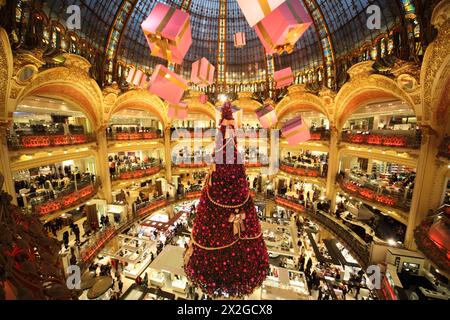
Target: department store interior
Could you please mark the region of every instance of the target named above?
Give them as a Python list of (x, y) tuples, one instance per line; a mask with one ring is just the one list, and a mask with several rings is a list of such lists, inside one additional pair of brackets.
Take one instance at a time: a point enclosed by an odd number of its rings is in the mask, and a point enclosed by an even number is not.
[[(221, 109), (225, 102), (232, 103), (238, 153), (242, 155), (249, 195), (253, 200), (269, 262), (266, 279), (242, 300), (450, 300), (450, 65), (450, 0), (295, 0), (277, 1), (299, 7), (311, 22), (292, 48), (270, 53), (258, 32), (268, 15), (254, 27), (249, 24), (249, 14), (239, 0), (120, 0), (72, 1), (81, 8), (81, 28), (70, 28), (62, 1), (16, 0), (0, 2), (0, 204), (0, 243), (11, 243), (0, 251), (0, 264), (14, 263), (14, 273), (0, 267), (0, 299), (155, 300), (210, 300), (222, 298), (195, 285), (186, 271), (186, 252), (193, 244), (193, 230), (216, 164), (212, 162), (217, 143), (216, 135), (223, 123)], [(148, 37), (142, 22), (159, 9), (158, 3), (188, 16), (192, 45), (178, 63), (160, 55), (166, 48)], [(174, 79), (168, 73), (160, 79), (154, 78), (161, 65), (187, 83), (178, 105), (169, 101), (175, 81), (166, 85), (162, 94), (151, 90), (154, 82)], [(193, 63), (204, 56), (215, 69), (214, 77), (199, 84), (193, 80)], [(309, 138), (294, 142), (283, 131), (300, 118)], [(381, 26), (377, 30), (366, 27), (367, 8), (374, 4), (381, 8)], [(74, 265), (81, 271), (80, 287), (62, 291)], [(288, 85), (279, 86), (276, 71), (290, 69), (292, 79)], [(44, 242), (47, 251), (31, 250)], [(178, 57), (180, 45), (169, 54)]]

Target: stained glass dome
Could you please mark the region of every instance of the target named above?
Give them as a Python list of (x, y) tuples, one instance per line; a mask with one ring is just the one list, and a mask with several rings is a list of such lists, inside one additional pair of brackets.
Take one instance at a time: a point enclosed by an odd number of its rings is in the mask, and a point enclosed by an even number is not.
[[(141, 22), (147, 17), (158, 1), (190, 13), (193, 43), (182, 65), (176, 70), (188, 78), (190, 71), (191, 63), (204, 56), (214, 64), (218, 64), (220, 57), (225, 63), (225, 77), (227, 83), (243, 83), (265, 81), (266, 75), (277, 69), (290, 66), (297, 74), (301, 73), (308, 78), (308, 71), (322, 69), (318, 76), (328, 79), (328, 86), (332, 87), (336, 74), (336, 65), (350, 53), (383, 33), (388, 34), (409, 13), (414, 12), (414, 7), (409, 0), (302, 0), (301, 2), (312, 18), (314, 23), (298, 42), (293, 53), (280, 56), (268, 57), (256, 34), (247, 22), (236, 0), (125, 0), (77, 0), (70, 3), (80, 5), (82, 17), (81, 35), (94, 42), (97, 49), (103, 51), (113, 70), (112, 64), (120, 61), (127, 65), (133, 65), (151, 70), (157, 64), (166, 61), (151, 56), (143, 33), (140, 27)], [(64, 17), (67, 1), (49, 0), (44, 8), (52, 19), (60, 19)], [(372, 5), (378, 5), (381, 10), (381, 29), (372, 30), (367, 27), (368, 9)], [(233, 36), (237, 32), (245, 32), (248, 44), (242, 49), (234, 47)], [(222, 18), (226, 27), (220, 31), (219, 22)]]

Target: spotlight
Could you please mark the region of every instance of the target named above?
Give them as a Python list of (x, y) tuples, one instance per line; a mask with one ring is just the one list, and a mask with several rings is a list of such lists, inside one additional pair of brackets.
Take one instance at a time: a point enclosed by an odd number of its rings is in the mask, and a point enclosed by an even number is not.
[(219, 94), (218, 98), (220, 102), (225, 103), (228, 99), (227, 95), (225, 94)]
[(392, 239), (388, 239), (388, 241), (387, 239), (388, 245), (392, 246), (396, 246), (396, 241)]

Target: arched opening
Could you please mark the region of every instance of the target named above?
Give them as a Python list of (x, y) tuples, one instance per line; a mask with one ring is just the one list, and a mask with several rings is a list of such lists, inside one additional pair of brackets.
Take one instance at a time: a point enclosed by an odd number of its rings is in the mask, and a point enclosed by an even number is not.
[[(359, 106), (351, 104), (346, 110), (347, 115), (343, 126), (342, 141), (354, 144), (370, 145), (383, 147), (410, 148), (419, 148), (421, 141), (421, 134), (418, 125), (418, 120), (413, 108), (409, 106), (406, 102), (396, 99), (392, 100), (387, 98), (382, 99), (379, 95), (380, 100), (377, 102), (367, 101)], [(361, 97), (356, 101), (360, 101)]]
[(107, 133), (108, 140), (116, 140), (120, 141), (129, 140), (145, 140), (158, 139), (163, 137), (164, 130), (164, 126), (157, 114), (148, 109), (138, 108), (132, 108), (131, 106), (128, 108), (123, 108), (112, 114), (108, 124)]
[(21, 101), (13, 114), (13, 121), (8, 131), (8, 135), (7, 139), (10, 150), (59, 147), (82, 144), (95, 141), (93, 133), (94, 125), (89, 117), (79, 105), (73, 103), (71, 99), (60, 99), (47, 96), (37, 95), (30, 95)]

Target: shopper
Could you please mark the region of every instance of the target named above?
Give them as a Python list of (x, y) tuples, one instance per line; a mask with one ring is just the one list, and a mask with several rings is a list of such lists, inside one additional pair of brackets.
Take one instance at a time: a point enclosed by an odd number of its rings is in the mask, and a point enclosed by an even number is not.
[(122, 294), (123, 284), (122, 280), (119, 278), (118, 283), (119, 294)]

